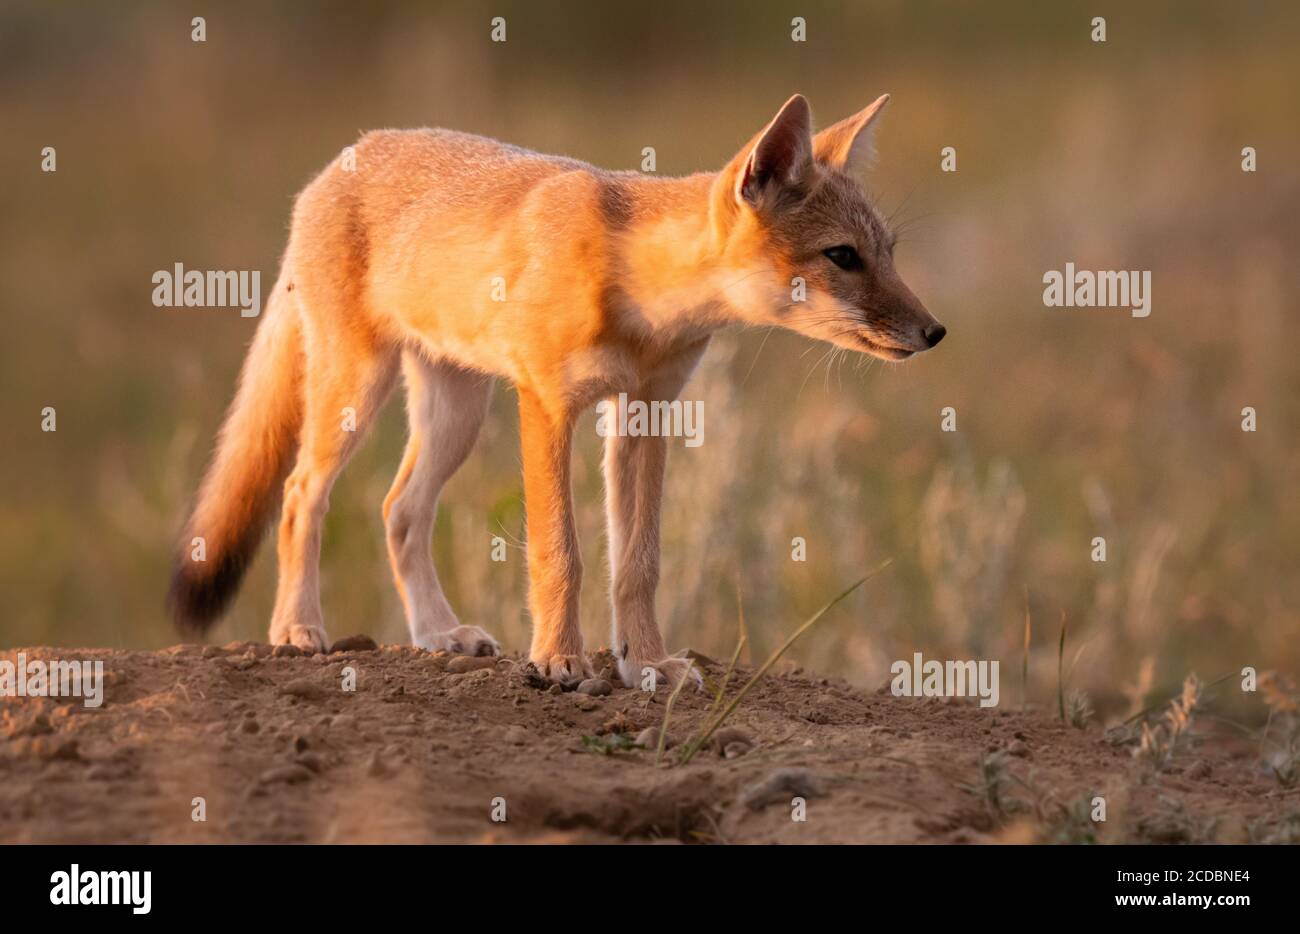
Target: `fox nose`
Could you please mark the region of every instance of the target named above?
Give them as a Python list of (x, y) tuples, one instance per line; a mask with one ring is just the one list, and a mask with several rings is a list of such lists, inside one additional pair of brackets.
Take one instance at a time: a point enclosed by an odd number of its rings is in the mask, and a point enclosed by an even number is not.
[(946, 334), (946, 328), (937, 322), (925, 328), (923, 335), (928, 347), (932, 348), (939, 344)]

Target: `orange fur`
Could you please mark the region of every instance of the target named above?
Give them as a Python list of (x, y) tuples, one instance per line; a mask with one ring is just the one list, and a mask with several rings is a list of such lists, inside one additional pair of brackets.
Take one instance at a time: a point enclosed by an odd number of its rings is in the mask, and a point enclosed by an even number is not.
[[(776, 324), (862, 352), (897, 360), (937, 343), (944, 332), (893, 271), (892, 237), (857, 182), (884, 99), (814, 138), (807, 103), (797, 94), (722, 171), (672, 179), (601, 170), (572, 159), (547, 156), (445, 129), (367, 133), (355, 147), (355, 171), (338, 159), (305, 188), (296, 203), (284, 268), (186, 535), (213, 536), (222, 555), (240, 541), (243, 566), (289, 462), (278, 543), (280, 578), (270, 638), (316, 650), (325, 644), (317, 578), (320, 530), (331, 486), (402, 369), (408, 387), (411, 439), (384, 509), (390, 555), (415, 643), (455, 651), (496, 652), (496, 641), (476, 626), (460, 626), (442, 594), (428, 552), (438, 492), (474, 444), (494, 376), (518, 387), (528, 526), (532, 659), (552, 679), (569, 682), (590, 674), (578, 625), (579, 556), (568, 469), (574, 419), (595, 401), (622, 393), (647, 401), (675, 399), (715, 330), (731, 322)], [(666, 450), (663, 438), (609, 438), (606, 459), (615, 647), (624, 679), (636, 679), (647, 666), (678, 678), (685, 663), (667, 654), (654, 619), (659, 513)], [(182, 554), (172, 593), (180, 622), (205, 623), (200, 596), (234, 589), (239, 573), (217, 580), (214, 566), (197, 567)], [(851, 247), (853, 266), (828, 259), (840, 245)], [(356, 414), (356, 432), (341, 430), (344, 409)], [(807, 300), (791, 297), (802, 280)]]

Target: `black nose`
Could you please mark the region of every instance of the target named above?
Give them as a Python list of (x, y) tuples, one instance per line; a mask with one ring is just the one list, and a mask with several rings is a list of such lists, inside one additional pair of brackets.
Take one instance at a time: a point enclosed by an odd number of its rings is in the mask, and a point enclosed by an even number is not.
[(936, 322), (924, 329), (923, 336), (929, 347), (933, 348), (943, 339), (946, 334), (946, 329), (943, 325)]

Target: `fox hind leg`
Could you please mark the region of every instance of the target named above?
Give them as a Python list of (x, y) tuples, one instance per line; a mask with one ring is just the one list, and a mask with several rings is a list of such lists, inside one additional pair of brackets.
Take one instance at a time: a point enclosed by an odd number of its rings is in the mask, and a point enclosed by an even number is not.
[(473, 448), (486, 413), (493, 379), (446, 362), (431, 363), (415, 350), (403, 351), (402, 367), (408, 391), (409, 438), (399, 471), (385, 500), (383, 510), (388, 550), (396, 584), (404, 605), (412, 643), (423, 648), (472, 655), (497, 655), (500, 651), (496, 640), (479, 626), (461, 626), (442, 589), (431, 555), (431, 540), (439, 493)]
[(334, 482), (390, 392), (396, 372), (397, 350), (366, 346), (358, 347), (334, 335), (308, 333), (305, 343), (306, 363), (304, 370), (305, 410), (296, 462), (285, 483), (277, 546), (279, 569), (276, 602), (269, 634), (272, 644), (292, 644), (306, 651), (322, 651), (327, 645), (320, 603), (319, 572), (321, 528)]

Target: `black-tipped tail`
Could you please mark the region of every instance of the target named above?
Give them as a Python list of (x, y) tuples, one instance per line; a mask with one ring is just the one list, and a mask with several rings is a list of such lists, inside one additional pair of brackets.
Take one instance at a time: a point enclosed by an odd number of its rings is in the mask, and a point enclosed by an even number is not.
[(303, 355), (300, 320), (282, 279), (273, 292), (243, 368), (240, 385), (217, 440), (215, 454), (205, 476), (176, 555), (166, 606), (181, 633), (201, 633), (207, 630), (226, 610), (255, 554), (265, 528), (278, 507), (284, 481), (295, 455), (302, 418)]
[(177, 630), (184, 634), (202, 635), (223, 615), (237, 591), (257, 549), (257, 536), (246, 536), (246, 540), (225, 551), (213, 560), (198, 560), (194, 557), (195, 549), (192, 544), (183, 544), (176, 559), (166, 601), (166, 608)]

